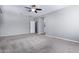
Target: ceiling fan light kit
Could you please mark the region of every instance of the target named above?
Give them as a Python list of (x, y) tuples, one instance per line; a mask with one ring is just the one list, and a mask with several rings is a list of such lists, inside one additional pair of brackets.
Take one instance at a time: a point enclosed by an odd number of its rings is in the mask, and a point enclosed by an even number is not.
[(32, 9), (33, 13), (35, 10), (33, 7)]
[(26, 7), (24, 8), (29, 9), (29, 12), (33, 11), (33, 12), (37, 13), (37, 11), (41, 11), (43, 9), (41, 9), (35, 5), (30, 6), (32, 7)]

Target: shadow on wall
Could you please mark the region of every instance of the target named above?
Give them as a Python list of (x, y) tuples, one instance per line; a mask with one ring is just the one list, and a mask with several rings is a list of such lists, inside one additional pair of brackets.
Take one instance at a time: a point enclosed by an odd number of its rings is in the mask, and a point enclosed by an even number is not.
[(0, 13), (0, 28), (2, 24), (3, 23), (2, 19), (2, 15)]
[[(3, 23), (2, 16), (2, 11), (0, 7), (0, 31), (1, 31), (2, 23)], [(1, 36), (1, 32), (0, 33)]]

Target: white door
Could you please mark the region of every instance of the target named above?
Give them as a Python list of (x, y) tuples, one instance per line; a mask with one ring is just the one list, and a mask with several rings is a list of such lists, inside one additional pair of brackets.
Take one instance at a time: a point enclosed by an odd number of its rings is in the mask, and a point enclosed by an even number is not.
[(35, 33), (35, 21), (30, 21), (30, 33)]

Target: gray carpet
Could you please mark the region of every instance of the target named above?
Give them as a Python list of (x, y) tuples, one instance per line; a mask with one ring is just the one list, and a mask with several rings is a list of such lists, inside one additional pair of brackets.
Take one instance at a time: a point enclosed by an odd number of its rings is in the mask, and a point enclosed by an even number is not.
[(0, 37), (0, 52), (3, 53), (72, 53), (70, 52), (75, 53), (77, 52), (78, 54), (79, 50), (79, 43), (76, 43), (63, 40), (56, 38), (51, 38), (43, 35), (33, 34), (21, 34), (23, 35), (10, 36)]

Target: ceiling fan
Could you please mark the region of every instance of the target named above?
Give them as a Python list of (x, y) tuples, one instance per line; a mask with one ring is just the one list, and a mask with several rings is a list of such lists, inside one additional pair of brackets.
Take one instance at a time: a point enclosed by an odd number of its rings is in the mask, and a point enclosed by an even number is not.
[(28, 9), (29, 12), (34, 11), (32, 12), (39, 13), (36, 11), (40, 11), (43, 10), (39, 8), (35, 5), (31, 5), (30, 7), (26, 7), (24, 8)]

